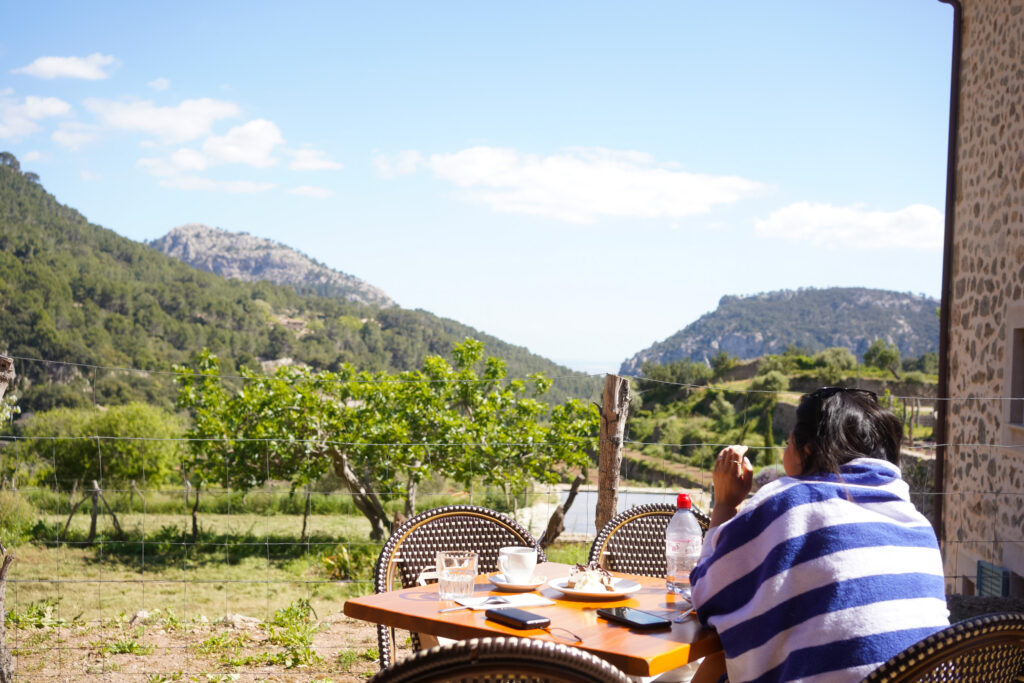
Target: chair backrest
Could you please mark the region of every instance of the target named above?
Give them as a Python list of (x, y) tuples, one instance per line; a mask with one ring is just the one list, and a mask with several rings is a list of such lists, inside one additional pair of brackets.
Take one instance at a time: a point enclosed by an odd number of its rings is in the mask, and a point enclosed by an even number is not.
[(1007, 612), (981, 616), (961, 621), (931, 635), (896, 655), (863, 679), (862, 683), (895, 683), (957, 681), (963, 683), (1008, 683), (1024, 680), (1024, 613), (1011, 613)]
[[(602, 528), (592, 545), (588, 559), (609, 570), (645, 576), (662, 577), (666, 575), (665, 540), (667, 526), (676, 510), (676, 505), (657, 503), (635, 506), (616, 515)], [(710, 524), (710, 517), (693, 507), (693, 512), (702, 530), (706, 531)]]
[(519, 683), (628, 683), (631, 679), (609, 663), (585, 651), (559, 643), (523, 638), (498, 637), (467, 640), (420, 651), (380, 672), (371, 679), (371, 683), (440, 682), (454, 682), (458, 683), (512, 681)]
[[(539, 563), (546, 560), (545, 554), (529, 531), (509, 516), (483, 507), (464, 505), (453, 505), (428, 510), (409, 519), (395, 529), (378, 556), (374, 574), (374, 589), (376, 593), (417, 585), (423, 575), (428, 574), (433, 578), (437, 552), (441, 550), (474, 550), (479, 554), (478, 571), (482, 573), (497, 572), (498, 549), (508, 546), (525, 546), (537, 548)], [(378, 625), (380, 664), (383, 669), (393, 661), (395, 649), (394, 629)], [(412, 636), (414, 650), (420, 648), (419, 637), (415, 632)]]

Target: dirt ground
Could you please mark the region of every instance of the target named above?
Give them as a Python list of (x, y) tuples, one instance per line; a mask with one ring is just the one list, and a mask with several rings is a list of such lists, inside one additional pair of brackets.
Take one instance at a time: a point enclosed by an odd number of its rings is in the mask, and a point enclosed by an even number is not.
[(339, 613), (321, 620), (312, 646), (319, 660), (314, 664), (290, 667), (282, 663), (236, 663), (247, 658), (279, 654), (287, 650), (268, 641), (268, 630), (255, 619), (234, 618), (233, 623), (205, 623), (169, 626), (158, 619), (137, 619), (133, 622), (33, 628), (8, 628), (8, 646), (14, 654), (15, 681), (144, 681), (151, 683), (166, 681), (279, 681), (293, 683), (318, 681), (339, 683), (365, 680), (378, 671), (376, 629), (369, 623), (350, 619)]

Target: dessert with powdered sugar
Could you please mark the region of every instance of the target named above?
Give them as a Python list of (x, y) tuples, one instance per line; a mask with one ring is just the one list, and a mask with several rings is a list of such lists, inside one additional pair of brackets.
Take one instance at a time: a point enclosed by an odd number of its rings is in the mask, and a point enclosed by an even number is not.
[(614, 580), (610, 573), (595, 562), (592, 562), (586, 565), (576, 564), (571, 571), (566, 583), (566, 587), (577, 591), (588, 592), (614, 591)]

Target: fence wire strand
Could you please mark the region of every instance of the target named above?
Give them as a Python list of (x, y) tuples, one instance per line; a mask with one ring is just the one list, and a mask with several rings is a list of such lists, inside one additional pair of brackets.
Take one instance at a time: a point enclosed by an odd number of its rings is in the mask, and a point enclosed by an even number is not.
[[(58, 555), (52, 576), (24, 564), (9, 580), (17, 612), (50, 598), (57, 623), (75, 623), (73, 604), (86, 606), (90, 594), (95, 605), (87, 611), (100, 615), (125, 603), (124, 592), (137, 591), (139, 612), (151, 607), (165, 613), (178, 603), (185, 622), (196, 624), (204, 605), (218, 604), (221, 619), (247, 604), (262, 603), (265, 622), (289, 595), (332, 601), (337, 612), (347, 591), (370, 592), (373, 580), (366, 573), (333, 577), (323, 572), (324, 559), (360, 561), (375, 555), (382, 542), (357, 540), (327, 522), (346, 514), (359, 519), (351, 490), (312, 491), (309, 484), (286, 491), (284, 485), (270, 484), (245, 490), (207, 486), (147, 486), (151, 474), (143, 457), (141, 486), (105, 485), (106, 473), (113, 464), (104, 447), (115, 441), (144, 447), (148, 443), (177, 443), (183, 447), (179, 468), (186, 471), (185, 449), (194, 444), (225, 441), (265, 446), (261, 460), (267, 482), (271, 481), (270, 445), (283, 442), (356, 449), (473, 448), (539, 449), (560, 447), (561, 443), (480, 440), (417, 443), (365, 440), (293, 440), (278, 438), (161, 437), (89, 435), (0, 435), (0, 447), (29, 441), (50, 442), (51, 488), (20, 487), (20, 494), (50, 506), (37, 545)], [(235, 382), (474, 383), (530, 382), (531, 377), (461, 379), (354, 377), (328, 379), (195, 373), (87, 364), (14, 356), (17, 361), (67, 367), (91, 374), (94, 388), (100, 371), (171, 377), (191, 376)], [(91, 542), (83, 539), (84, 498), (76, 512), (73, 496), (90, 494), (84, 487), (64, 497), (74, 480), (61, 474), (57, 454), (58, 443), (75, 440), (94, 441), (101, 494), (118, 498), (111, 503), (103, 497), (98, 516), (89, 510), (90, 525), (95, 518), (96, 536)], [(721, 393), (740, 403), (745, 428), (750, 404), (758, 405), (762, 398), (797, 400), (804, 392), (757, 390), (673, 382), (628, 375), (634, 384)], [(935, 491), (923, 489), (911, 492), (921, 500), (973, 501), (1020, 510), (1024, 491), (1002, 490)], [(994, 534), (987, 538), (949, 540), (945, 551), (956, 556), (951, 582), (971, 574), (956, 554), (972, 547), (982, 554), (1002, 544), (1024, 545), (1021, 538)], [(650, 440), (626, 438), (623, 445), (641, 453), (650, 446), (680, 453), (722, 448), (730, 444), (704, 440)], [(72, 670), (68, 662), (96, 650), (61, 635), (54, 646), (59, 677)], [(891, 399), (904, 403), (914, 401), (932, 407), (944, 402), (1004, 402), (1024, 399), (993, 396), (932, 397), (891, 394)], [(1024, 452), (1023, 444), (964, 442), (929, 443), (927, 449)], [(558, 488), (539, 486), (536, 493), (538, 514), (547, 519), (561, 494)], [(169, 645), (181, 655), (185, 674), (197, 674), (202, 661), (193, 645)], [(470, 484), (464, 501), (479, 504), (500, 491)], [(779, 474), (778, 456), (785, 446), (753, 445), (750, 452), (767, 456)], [(593, 510), (576, 504), (587, 541), (594, 536)], [(710, 488), (711, 474), (703, 469), (692, 483), (696, 488)], [(124, 536), (117, 535), (107, 512), (124, 516)], [(27, 649), (28, 632), (16, 627), (16, 648)], [(373, 492), (392, 506), (400, 497), (387, 491)], [(304, 518), (304, 536), (291, 529), (300, 513)], [(382, 461), (389, 477), (397, 476), (392, 459)], [(150, 679), (182, 672), (144, 671)], [(638, 465), (624, 461), (622, 475), (629, 476)], [(673, 490), (649, 494), (673, 501)], [(597, 436), (577, 442), (597, 449)], [(306, 471), (312, 471), (312, 448), (305, 455)], [(209, 598), (209, 590), (220, 591), (220, 599)], [(278, 517), (288, 516), (291, 526), (282, 525)], [(92, 553), (95, 560), (83, 561), (84, 553)], [(102, 623), (111, 618), (102, 616), (93, 620)], [(101, 675), (111, 673), (103, 663)]]

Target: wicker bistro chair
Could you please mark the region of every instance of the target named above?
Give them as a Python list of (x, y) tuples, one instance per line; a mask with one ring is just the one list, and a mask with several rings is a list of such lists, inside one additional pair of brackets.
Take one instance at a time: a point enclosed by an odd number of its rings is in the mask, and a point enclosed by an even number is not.
[(957, 681), (963, 683), (1007, 683), (1024, 681), (1024, 613), (1011, 613), (1007, 612), (981, 616), (961, 621), (931, 635), (896, 655), (863, 679), (862, 683), (893, 683)]
[[(531, 534), (515, 520), (501, 513), (478, 506), (453, 505), (428, 510), (409, 519), (395, 529), (378, 557), (374, 574), (374, 588), (376, 593), (422, 584), (436, 580), (436, 553), (441, 550), (472, 550), (478, 553), (478, 572), (483, 573), (497, 572), (498, 549), (508, 546), (525, 546), (538, 548), (538, 563), (546, 560), (545, 554)], [(378, 640), (381, 669), (393, 663), (396, 650), (394, 628), (378, 625)], [(412, 632), (413, 649), (421, 649), (420, 635)]]
[[(665, 557), (665, 537), (668, 524), (676, 510), (675, 505), (665, 503), (635, 506), (616, 515), (602, 528), (592, 545), (588, 560), (596, 563), (608, 570), (653, 577), (664, 577), (667, 569)], [(710, 517), (693, 507), (693, 511), (702, 530), (706, 531), (710, 524)]]
[(585, 651), (562, 644), (525, 638), (495, 637), (465, 640), (421, 651), (380, 672), (371, 679), (371, 683), (435, 683), (446, 682), (469, 683), (497, 683), (505, 681), (519, 683), (628, 683), (631, 679), (609, 663)]

